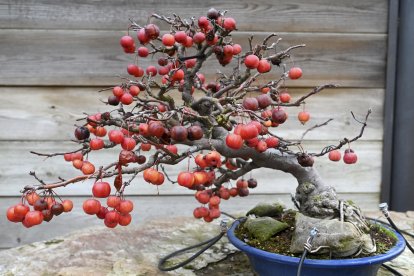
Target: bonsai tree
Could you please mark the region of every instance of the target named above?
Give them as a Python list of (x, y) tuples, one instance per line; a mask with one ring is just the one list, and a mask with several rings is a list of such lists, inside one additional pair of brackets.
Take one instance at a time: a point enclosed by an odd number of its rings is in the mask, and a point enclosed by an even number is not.
[[(209, 222), (220, 217), (220, 202), (237, 196), (244, 197), (257, 185), (257, 181), (245, 176), (252, 171), (263, 167), (290, 173), (298, 182), (294, 200), (299, 212), (309, 217), (327, 219), (341, 217), (358, 225), (364, 224), (358, 208), (339, 200), (334, 188), (324, 183), (313, 165), (316, 158), (326, 155), (333, 161), (343, 160), (347, 165), (357, 162), (357, 155), (349, 146), (362, 136), (370, 110), (363, 120), (355, 120), (362, 125), (360, 131), (354, 138), (345, 138), (316, 152), (307, 152), (302, 145), (302, 139), (291, 140), (276, 133), (290, 120), (296, 120), (295, 115), (288, 116), (290, 109), (300, 107), (313, 96), (328, 88), (334, 88), (335, 84), (325, 84), (314, 88), (300, 98), (292, 99), (286, 87), (287, 83), (302, 77), (302, 69), (296, 66), (288, 66), (292, 52), (306, 45), (294, 45), (285, 49), (279, 49), (279, 39), (276, 34), (270, 34), (262, 41), (257, 41), (251, 36), (247, 50), (232, 41), (232, 34), (237, 31), (236, 21), (222, 12), (212, 8), (207, 12), (207, 16), (184, 19), (174, 14), (170, 17), (153, 14), (154, 18), (170, 27), (168, 33), (162, 34), (156, 24), (139, 25), (131, 20), (127, 35), (121, 37), (120, 43), (126, 54), (131, 55), (131, 64), (127, 66), (128, 77), (122, 78), (122, 83), (106, 89), (113, 91), (105, 102), (109, 111), (102, 113), (90, 113), (76, 123), (74, 134), (76, 139), (73, 151), (61, 153), (32, 153), (48, 157), (61, 156), (80, 172), (71, 179), (59, 179), (53, 183), (46, 183), (34, 172), (30, 172), (39, 183), (24, 187), (22, 191), (22, 202), (10, 207), (7, 212), (8, 219), (13, 222), (21, 222), (26, 227), (34, 226), (72, 209), (73, 205), (69, 199), (62, 200), (57, 194), (57, 188), (66, 187), (88, 179), (93, 180), (92, 197), (83, 203), (84, 213), (102, 218), (107, 227), (125, 226), (130, 223), (134, 203), (127, 198), (128, 186), (133, 185), (137, 175), (142, 174), (145, 181), (153, 185), (168, 185), (166, 181), (193, 191), (199, 204), (195, 204), (194, 216)], [(87, 160), (89, 156), (113, 148), (120, 152), (105, 165), (98, 168)], [(215, 81), (206, 82), (203, 69), (208, 59), (216, 64), (218, 73)], [(179, 173), (177, 179), (168, 176), (168, 168), (181, 162), (188, 162), (188, 169)], [(279, 74), (279, 78), (260, 84), (258, 80), (271, 71)], [(310, 119), (310, 114), (304, 109), (296, 116), (303, 125)], [(154, 64), (145, 68), (140, 67), (141, 59), (151, 59)], [(305, 133), (328, 123), (328, 121), (309, 128)], [(342, 158), (339, 149), (346, 147)], [(236, 186), (228, 183), (236, 181)]]

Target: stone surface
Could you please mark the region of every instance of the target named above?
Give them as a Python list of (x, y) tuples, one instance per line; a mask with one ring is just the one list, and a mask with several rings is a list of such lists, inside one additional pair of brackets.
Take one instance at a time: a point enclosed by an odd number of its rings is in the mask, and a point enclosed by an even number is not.
[(278, 203), (268, 204), (270, 203), (259, 203), (253, 208), (249, 211), (248, 211), (246, 215), (254, 215), (258, 217), (264, 217), (266, 216), (271, 217), (275, 217), (280, 215), (283, 211), (285, 207), (282, 204)]
[(256, 238), (260, 240), (261, 241), (265, 241), (267, 240), (274, 235), (282, 231), (288, 227), (288, 224), (279, 221), (269, 217), (259, 217), (257, 218), (248, 218), (245, 224), (245, 226), (249, 232), (251, 234)]
[[(165, 275), (195, 275), (193, 270), (201, 269), (209, 264), (226, 258), (228, 254), (236, 252), (236, 248), (231, 245), (225, 237), (189, 265), (188, 269), (182, 268), (168, 274), (160, 272), (157, 268), (158, 261), (161, 257), (179, 249), (204, 241), (217, 235), (220, 231), (219, 222), (210, 224), (191, 218), (175, 218), (170, 220), (160, 221), (152, 221), (142, 227), (119, 227), (112, 229), (101, 227), (91, 228), (52, 240), (43, 242), (38, 242), (20, 247), (7, 250), (0, 252), (0, 275)], [(181, 259), (190, 255), (181, 255)]]
[[(313, 240), (312, 249), (315, 249), (321, 246), (328, 246), (330, 249), (333, 256), (342, 257), (350, 256), (358, 252), (363, 245), (365, 240), (364, 238), (364, 234), (360, 233), (356, 227), (352, 223), (346, 222), (341, 222), (338, 220), (329, 220), (313, 218), (305, 216), (301, 213), (297, 213), (295, 230), (293, 234), (290, 251), (294, 253), (299, 253), (303, 252), (304, 248), (303, 246), (309, 237), (311, 229), (315, 227), (317, 228), (319, 232), (317, 237)], [(323, 249), (315, 253), (326, 253), (330, 251), (327, 249)]]

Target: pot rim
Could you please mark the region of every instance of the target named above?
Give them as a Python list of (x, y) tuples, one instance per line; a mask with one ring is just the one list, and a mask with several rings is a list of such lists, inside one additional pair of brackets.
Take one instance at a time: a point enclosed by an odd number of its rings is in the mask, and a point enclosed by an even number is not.
[[(386, 253), (374, 256), (350, 259), (319, 260), (317, 259), (305, 259), (304, 264), (308, 266), (318, 267), (323, 266), (323, 267), (354, 266), (360, 266), (366, 264), (371, 265), (383, 263), (392, 259), (393, 259), (399, 255), (404, 251), (406, 245), (403, 237), (393, 229), (381, 223), (378, 223), (382, 226), (391, 231), (397, 236), (397, 243)], [(259, 257), (274, 262), (281, 262), (296, 265), (300, 262), (300, 258), (283, 255), (269, 252), (253, 247), (245, 243), (236, 237), (234, 233), (235, 229), (241, 223), (237, 219), (228, 230), (227, 233), (227, 237), (234, 246), (249, 255), (254, 255), (254, 257)]]

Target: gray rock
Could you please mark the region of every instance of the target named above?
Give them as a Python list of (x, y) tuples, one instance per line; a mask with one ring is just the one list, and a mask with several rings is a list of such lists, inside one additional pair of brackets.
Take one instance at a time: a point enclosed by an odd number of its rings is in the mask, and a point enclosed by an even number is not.
[(257, 218), (248, 218), (246, 222), (245, 221), (245, 226), (247, 229), (253, 236), (261, 241), (265, 241), (267, 240), (274, 235), (282, 231), (288, 227), (288, 224), (279, 221), (269, 217), (261, 217)]
[(316, 227), (319, 231), (318, 236), (314, 238), (312, 248), (313, 249), (323, 246), (327, 248), (319, 251), (315, 254), (322, 253), (330, 253), (334, 256), (341, 257), (351, 256), (360, 250), (365, 244), (368, 239), (366, 234), (362, 234), (352, 223), (346, 222), (341, 222), (335, 219), (327, 220), (329, 219), (320, 219), (308, 217), (300, 213), (297, 213), (295, 230), (293, 234), (290, 251), (294, 253), (301, 253), (304, 249), (304, 244), (307, 240), (310, 234), (311, 228)]
[(285, 206), (279, 203), (268, 204), (270, 203), (259, 203), (253, 208), (249, 211), (247, 212), (246, 216), (250, 215), (254, 215), (258, 217), (274, 217), (278, 216), (283, 213)]

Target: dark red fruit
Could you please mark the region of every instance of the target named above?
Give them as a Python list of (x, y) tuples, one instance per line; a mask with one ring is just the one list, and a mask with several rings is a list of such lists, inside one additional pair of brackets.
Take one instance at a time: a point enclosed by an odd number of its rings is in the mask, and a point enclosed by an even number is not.
[(192, 141), (201, 139), (203, 137), (204, 133), (201, 127), (197, 125), (194, 125), (187, 128), (188, 134), (188, 139)]
[(269, 106), (272, 102), (272, 101), (269, 95), (267, 94), (262, 94), (256, 97), (256, 98), (258, 102), (259, 107), (261, 108), (265, 108)]
[(256, 98), (248, 97), (243, 100), (243, 107), (246, 109), (250, 110), (255, 111), (259, 108), (259, 104), (257, 99)]
[(63, 214), (64, 209), (63, 205), (60, 203), (56, 203), (51, 206), (51, 212), (54, 213), (52, 214), (57, 216), (60, 215), (62, 212)]
[(74, 133), (76, 138), (79, 140), (84, 140), (88, 138), (89, 138), (90, 134), (89, 130), (88, 129), (88, 128), (81, 126), (76, 128)]
[(347, 164), (353, 164), (357, 162), (357, 156), (352, 149), (346, 149), (343, 157), (343, 161)]
[(257, 180), (252, 178), (251, 178), (246, 182), (248, 183), (248, 187), (251, 188), (256, 188), (257, 186)]
[(177, 141), (181, 142), (186, 140), (188, 135), (187, 129), (183, 126), (173, 126), (170, 133), (172, 139), (176, 140)]
[(277, 108), (272, 111), (272, 121), (278, 124), (280, 124), (284, 123), (287, 119), (287, 115), (285, 111), (283, 109)]
[(314, 161), (313, 157), (305, 153), (301, 153), (297, 158), (298, 163), (302, 166), (305, 167), (312, 167), (314, 163)]

